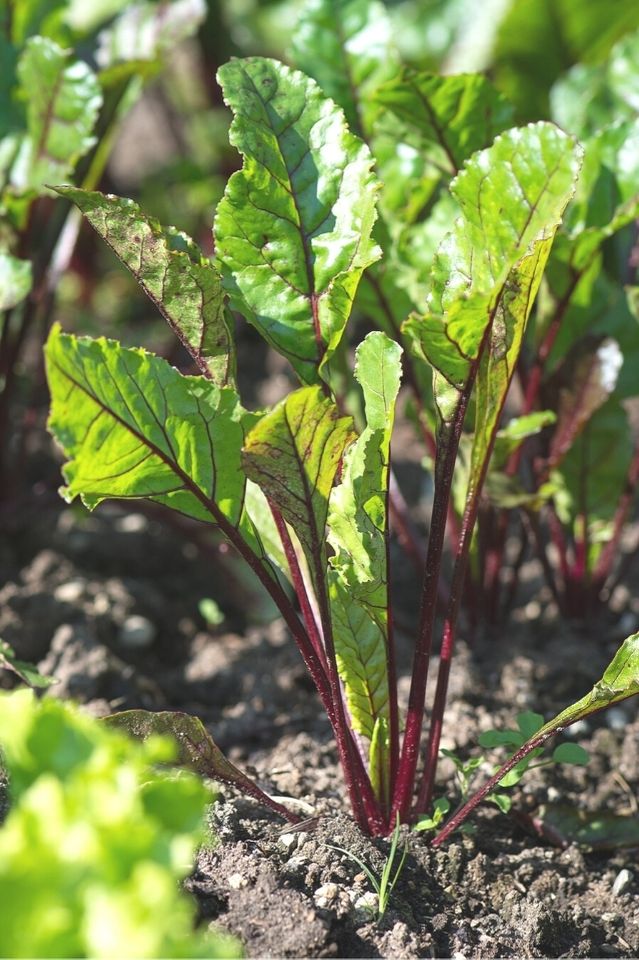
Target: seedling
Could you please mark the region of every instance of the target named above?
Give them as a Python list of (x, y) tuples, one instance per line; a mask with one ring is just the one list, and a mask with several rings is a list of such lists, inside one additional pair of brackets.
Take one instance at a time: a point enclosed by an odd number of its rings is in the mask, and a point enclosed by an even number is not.
[[(215, 260), (206, 259), (189, 237), (146, 216), (134, 202), (63, 186), (57, 192), (74, 202), (141, 284), (189, 353), (198, 372), (188, 377), (146, 351), (52, 331), (45, 353), (52, 400), (50, 428), (66, 454), (64, 496), (70, 501), (79, 496), (91, 510), (106, 498), (146, 498), (216, 527), (242, 556), (276, 603), (306, 664), (331, 723), (355, 819), (371, 835), (388, 835), (431, 807), (457, 622), (480, 501), (528, 321), (557, 230), (576, 185), (583, 152), (574, 139), (549, 122), (510, 129), (510, 108), (483, 78), (416, 75), (383, 58), (342, 90), (348, 115), (311, 78), (271, 59), (251, 58), (229, 62), (218, 72), (225, 99), (234, 115), (229, 138), (243, 156), (243, 168), (231, 176), (215, 216)], [(432, 443), (434, 494), (407, 713), (400, 719), (397, 695), (389, 546), (391, 436), (404, 359), (405, 382), (432, 397), (432, 418), (423, 403), (417, 415)], [(449, 230), (420, 276), (423, 297), (416, 311), (395, 291), (401, 270), (381, 248), (398, 225), (397, 195), (377, 177), (392, 165), (384, 124), (389, 101), (411, 116), (419, 110), (428, 174), (435, 177)], [(267, 411), (247, 412), (237, 391), (233, 309), (287, 359), (301, 386)], [(360, 309), (373, 297), (387, 332), (373, 331), (357, 346), (353, 383), (361, 392), (365, 417), (358, 432), (335, 387), (348, 372), (343, 339), (355, 300)], [(627, 640), (593, 695), (593, 710), (635, 694), (639, 687), (639, 637)], [(435, 641), (436, 611), (447, 521), (455, 546), (428, 740), (422, 744), (428, 671)], [(579, 713), (579, 703), (533, 735), (492, 785)], [(451, 497), (462, 436), (467, 450), (461, 520), (456, 526)], [(434, 842), (451, 833), (445, 824)]]
[(380, 921), (386, 912), (393, 891), (401, 873), (408, 853), (408, 843), (404, 844), (399, 861), (395, 867), (400, 837), (401, 827), (398, 815), (395, 827), (390, 839), (390, 847), (379, 878), (375, 875), (371, 869), (363, 860), (353, 853), (337, 845), (327, 844), (328, 848), (344, 854), (364, 871), (377, 897), (378, 904), (377, 917)]

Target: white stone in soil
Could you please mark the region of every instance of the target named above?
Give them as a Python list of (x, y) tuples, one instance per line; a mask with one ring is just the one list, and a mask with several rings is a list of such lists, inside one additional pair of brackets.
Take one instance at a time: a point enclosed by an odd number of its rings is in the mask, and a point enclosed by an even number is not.
[(356, 899), (354, 903), (354, 907), (357, 913), (361, 916), (369, 916), (378, 912), (379, 899), (377, 893), (372, 891), (368, 891)]
[(74, 579), (62, 584), (55, 589), (54, 594), (54, 598), (58, 601), (66, 603), (76, 603), (81, 599), (85, 591), (86, 586), (85, 581), (78, 579)]
[(124, 646), (136, 649), (143, 649), (149, 647), (154, 641), (157, 633), (155, 625), (146, 617), (139, 615), (129, 615), (124, 621), (120, 629), (118, 638), (120, 643)]
[(620, 896), (625, 892), (632, 882), (633, 876), (629, 870), (624, 868), (625, 869), (620, 870), (616, 877), (612, 887), (612, 892), (613, 896)]
[(625, 729), (629, 722), (628, 714), (626, 712), (623, 707), (615, 707), (613, 706), (606, 711), (605, 716), (607, 725), (611, 730), (620, 731)]
[(286, 852), (291, 853), (296, 849), (298, 842), (298, 836), (294, 833), (285, 833), (280, 835), (279, 840), (279, 845), (283, 847)]
[(327, 908), (335, 902), (339, 893), (339, 887), (334, 883), (328, 883), (319, 887), (314, 894), (314, 901), (317, 907), (321, 909)]
[(234, 873), (227, 877), (228, 886), (235, 890), (238, 890), (247, 886), (248, 885), (248, 881), (246, 877), (240, 873)]

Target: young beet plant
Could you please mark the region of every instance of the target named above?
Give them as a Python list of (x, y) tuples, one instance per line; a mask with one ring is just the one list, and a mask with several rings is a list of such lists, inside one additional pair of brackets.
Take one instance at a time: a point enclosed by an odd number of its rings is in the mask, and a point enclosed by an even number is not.
[[(226, 101), (235, 115), (229, 136), (243, 156), (243, 166), (229, 181), (215, 218), (216, 261), (205, 260), (189, 238), (148, 218), (130, 201), (62, 186), (58, 192), (74, 201), (148, 293), (194, 360), (199, 375), (186, 377), (155, 355), (102, 339), (75, 338), (54, 327), (45, 350), (52, 401), (50, 428), (69, 459), (64, 468), (66, 500), (79, 496), (90, 510), (106, 498), (145, 498), (217, 527), (244, 558), (277, 605), (308, 668), (331, 723), (356, 821), (368, 834), (386, 835), (431, 807), (459, 603), (481, 491), (526, 324), (561, 216), (574, 190), (581, 148), (555, 126), (544, 122), (506, 132), (467, 161), (449, 187), (461, 213), (435, 255), (425, 312), (407, 318), (403, 333), (410, 364), (430, 365), (437, 412), (435, 491), (408, 708), (404, 719), (398, 710), (389, 568), (389, 462), (394, 410), (401, 380), (402, 348), (382, 331), (369, 334), (357, 348), (354, 375), (364, 399), (365, 426), (356, 434), (350, 417), (342, 415), (331, 389), (332, 373), (361, 276), (381, 255), (372, 235), (380, 186), (369, 147), (348, 129), (344, 114), (306, 75), (267, 59), (252, 58), (226, 64), (219, 73)], [(245, 317), (289, 362), (302, 385), (269, 411), (245, 411), (236, 390), (232, 309)], [(425, 698), (447, 514), (461, 433), (471, 420), (474, 426), (466, 502), (459, 533), (428, 740), (423, 754)], [(226, 780), (295, 819), (224, 759), (196, 719), (134, 710), (118, 719), (141, 737), (158, 728), (177, 730), (184, 757), (200, 770)], [(588, 712), (638, 692), (639, 638), (628, 640), (589, 701)], [(547, 725), (518, 751), (516, 763), (585, 710), (582, 701)]]

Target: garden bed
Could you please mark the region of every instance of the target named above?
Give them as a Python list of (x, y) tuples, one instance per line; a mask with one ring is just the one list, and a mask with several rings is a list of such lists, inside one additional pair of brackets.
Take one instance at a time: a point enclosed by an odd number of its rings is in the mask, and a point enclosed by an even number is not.
[[(364, 839), (346, 814), (348, 808), (330, 730), (296, 651), (279, 620), (268, 626), (245, 625), (235, 583), (222, 563), (148, 516), (106, 506), (90, 517), (72, 510), (52, 511), (27, 533), (18, 529), (5, 544), (0, 631), (21, 656), (39, 661), (41, 670), (59, 677), (56, 694), (74, 697), (99, 716), (124, 708), (179, 709), (202, 717), (219, 745), (271, 794), (301, 800), (299, 811), (312, 822), (297, 832), (225, 786), (211, 816), (218, 844), (202, 852), (188, 885), (198, 902), (203, 922), (213, 922), (239, 935), (249, 957), (316, 956), (357, 957), (636, 956), (639, 949), (639, 879), (635, 848), (591, 853), (574, 845), (561, 849), (527, 831), (521, 823), (484, 804), (473, 819), (476, 830), (433, 852), (419, 833), (408, 838), (408, 855), (384, 917), (378, 920), (370, 883), (360, 865), (328, 845), (346, 848), (379, 876), (389, 849), (389, 841)], [(636, 615), (628, 606), (621, 621), (571, 628), (538, 612), (530, 596), (509, 624), (477, 637), (471, 650), (462, 644), (454, 670), (444, 745), (467, 757), (482, 729), (511, 725), (517, 712), (531, 708), (548, 716), (589, 689)], [(634, 699), (575, 728), (574, 737), (592, 753), (587, 768), (559, 767), (529, 772), (515, 796), (514, 811), (530, 815), (546, 802), (572, 804), (591, 810), (636, 815), (639, 784), (639, 721)], [(224, 626), (210, 630), (197, 610), (207, 595), (226, 599)], [(438, 791), (452, 796), (453, 769), (444, 761)], [(411, 623), (411, 574), (397, 591), (406, 601), (405, 619)], [(400, 632), (400, 667), (407, 673), (410, 638)]]

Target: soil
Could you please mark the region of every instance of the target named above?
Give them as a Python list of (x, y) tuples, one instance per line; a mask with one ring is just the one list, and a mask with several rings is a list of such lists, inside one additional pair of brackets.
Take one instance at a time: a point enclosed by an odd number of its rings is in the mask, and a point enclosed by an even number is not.
[[(383, 917), (360, 859), (378, 877), (389, 851), (389, 841), (365, 839), (351, 821), (329, 728), (298, 655), (281, 622), (248, 624), (237, 570), (213, 543), (204, 554), (190, 536), (177, 534), (153, 516), (106, 505), (89, 518), (82, 510), (51, 508), (38, 525), (4, 540), (0, 597), (0, 635), (59, 682), (51, 694), (74, 698), (98, 716), (129, 707), (186, 710), (203, 718), (217, 743), (273, 796), (295, 799), (309, 826), (296, 831), (225, 786), (210, 813), (216, 844), (202, 850), (187, 887), (197, 899), (201, 919), (239, 935), (249, 957), (633, 957), (639, 952), (639, 872), (636, 849), (593, 852), (573, 844), (562, 850), (526, 830), (517, 819), (485, 804), (473, 819), (474, 833), (459, 836), (441, 850), (429, 849), (422, 834), (401, 835), (408, 854)], [(530, 708), (549, 715), (590, 688), (621, 637), (632, 630), (637, 614), (627, 605), (620, 622), (577, 628), (552, 620), (552, 610), (539, 617), (537, 600), (528, 600), (505, 629), (477, 637), (471, 649), (461, 643), (453, 675), (445, 744), (467, 758), (481, 730), (511, 724), (518, 711)], [(551, 767), (530, 772), (514, 796), (514, 810), (521, 816), (550, 801), (636, 816), (639, 785), (639, 721), (634, 700), (577, 728), (575, 736), (593, 755), (588, 767)], [(212, 595), (225, 604), (224, 626), (211, 630), (198, 612), (199, 601)], [(401, 694), (406, 698), (409, 637), (400, 633)], [(452, 765), (444, 760), (439, 774), (441, 792), (454, 797)], [(410, 597), (414, 588), (409, 577), (400, 593)]]

